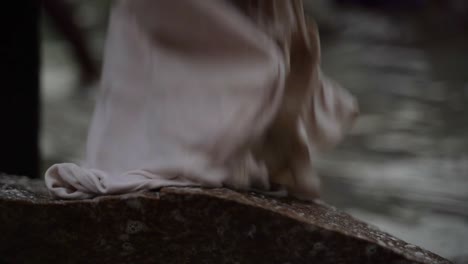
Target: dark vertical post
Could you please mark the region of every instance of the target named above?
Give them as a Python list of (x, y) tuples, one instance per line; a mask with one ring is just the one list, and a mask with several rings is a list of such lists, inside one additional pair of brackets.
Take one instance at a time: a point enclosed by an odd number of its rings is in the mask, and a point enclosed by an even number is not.
[(16, 0), (3, 2), (0, 11), (0, 129), (0, 172), (19, 175), (24, 175), (37, 178), (39, 170), (39, 148), (38, 143), (39, 121), (39, 12), (40, 0)]

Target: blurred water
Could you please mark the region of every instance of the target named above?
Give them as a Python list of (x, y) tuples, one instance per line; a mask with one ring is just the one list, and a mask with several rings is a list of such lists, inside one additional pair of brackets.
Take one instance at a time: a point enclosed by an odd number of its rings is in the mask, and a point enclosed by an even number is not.
[[(324, 156), (317, 164), (323, 180), (324, 200), (411, 243), (416, 244), (451, 259), (468, 255), (468, 147), (467, 126), (468, 102), (468, 39), (459, 34), (440, 37), (436, 33), (426, 32), (419, 24), (397, 18), (356, 10), (337, 11), (328, 9), (329, 15), (323, 15), (325, 23), (322, 28), (331, 30), (322, 37), (322, 57), (324, 70), (354, 93), (359, 100), (362, 114), (350, 135), (337, 149)], [(92, 112), (94, 93), (80, 92), (75, 66), (64, 43), (59, 38), (45, 37), (43, 48), (43, 121), (41, 141), (45, 167), (54, 162), (78, 160), (82, 157), (89, 119)], [(98, 57), (102, 49), (102, 18), (98, 14), (93, 18), (83, 19)], [(413, 41), (417, 34), (422, 41)]]
[(467, 132), (468, 96), (468, 38), (459, 34), (444, 34), (435, 30), (429, 30), (419, 23), (399, 19), (356, 10), (347, 10), (339, 14), (341, 31), (322, 40), (324, 70), (345, 85), (359, 98), (362, 114), (351, 134), (340, 147), (325, 157), (319, 164), (324, 182), (324, 199), (356, 216), (408, 241), (422, 246), (441, 255), (452, 259), (468, 255), (468, 140)]

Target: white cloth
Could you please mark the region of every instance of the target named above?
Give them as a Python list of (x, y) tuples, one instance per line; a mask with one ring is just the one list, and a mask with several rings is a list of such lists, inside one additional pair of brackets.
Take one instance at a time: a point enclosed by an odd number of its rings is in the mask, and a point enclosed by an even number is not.
[[(270, 130), (275, 132), (275, 124), (282, 124), (278, 119), (288, 106), (287, 97), (293, 99), (296, 110), (286, 115), (293, 125), (284, 129), (291, 132), (293, 142), (299, 139), (299, 126), (305, 133), (305, 140), (300, 141), (308, 150), (317, 145), (314, 141), (339, 141), (352, 119), (356, 108), (354, 100), (341, 89), (325, 86), (318, 68), (318, 37), (316, 32), (305, 32), (301, 1), (256, 1), (266, 6), (247, 4), (248, 8), (236, 6), (225, 0), (119, 0), (112, 11), (105, 50), (101, 90), (88, 136), (86, 160), (82, 165), (67, 163), (54, 165), (45, 173), (45, 183), (53, 196), (66, 199), (84, 199), (98, 195), (127, 193), (154, 189), (166, 186), (196, 186), (270, 190), (272, 183), (284, 184), (293, 193), (296, 186), (273, 176), (276, 157), (284, 154), (267, 152), (275, 143), (265, 139)], [(298, 70), (293, 67), (295, 42), (302, 43), (308, 56), (295, 56), (306, 60), (307, 67), (298, 74), (301, 84), (291, 77)], [(295, 86), (300, 86), (304, 93), (297, 97), (287, 94)], [(313, 177), (310, 165), (301, 176), (290, 175), (285, 177)], [(301, 152), (301, 159), (310, 162), (309, 155)]]

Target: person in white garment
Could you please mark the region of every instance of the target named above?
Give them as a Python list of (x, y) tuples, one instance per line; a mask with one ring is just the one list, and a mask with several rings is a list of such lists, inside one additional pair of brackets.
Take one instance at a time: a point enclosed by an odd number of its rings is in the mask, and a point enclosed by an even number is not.
[(101, 88), (88, 137), (86, 158), (82, 165), (67, 163), (52, 165), (45, 174), (46, 185), (54, 197), (65, 199), (85, 199), (100, 195), (119, 194), (152, 190), (167, 186), (225, 187), (240, 190), (253, 190), (269, 193), (284, 190), (283, 194), (305, 199), (313, 199), (319, 196), (319, 180), (314, 171), (314, 158), (320, 151), (337, 143), (350, 127), (357, 114), (357, 104), (351, 95), (324, 76), (320, 69), (320, 49), (317, 29), (312, 22), (306, 21), (301, 1), (241, 0), (118, 0), (112, 10), (105, 51)]

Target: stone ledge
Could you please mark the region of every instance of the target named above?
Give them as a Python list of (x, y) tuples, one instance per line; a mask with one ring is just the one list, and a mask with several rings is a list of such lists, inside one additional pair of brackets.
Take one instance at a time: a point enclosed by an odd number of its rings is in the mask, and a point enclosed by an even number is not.
[(320, 202), (307, 203), (291, 199), (272, 198), (253, 193), (239, 193), (228, 189), (164, 188), (157, 192), (101, 197), (89, 200), (75, 201), (54, 200), (49, 197), (40, 181), (27, 179), (23, 177), (0, 176), (0, 263), (205, 263), (399, 263), (451, 263), (434, 254), (400, 240), (331, 207)]

